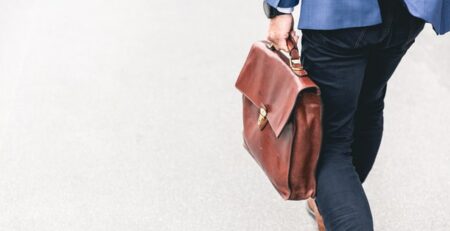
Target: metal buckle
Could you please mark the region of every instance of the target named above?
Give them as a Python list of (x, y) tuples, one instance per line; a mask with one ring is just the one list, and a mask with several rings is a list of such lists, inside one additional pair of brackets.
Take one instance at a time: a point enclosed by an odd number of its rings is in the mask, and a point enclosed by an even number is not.
[(257, 123), (260, 130), (263, 130), (266, 125), (268, 121), (267, 120), (267, 112), (265, 108), (260, 108), (259, 113), (259, 115)]
[[(289, 58), (290, 62), (290, 66), (292, 70), (296, 71), (300, 71), (303, 70), (303, 67), (302, 67), (300, 59), (295, 59)], [(294, 66), (294, 64), (299, 64), (299, 66)]]

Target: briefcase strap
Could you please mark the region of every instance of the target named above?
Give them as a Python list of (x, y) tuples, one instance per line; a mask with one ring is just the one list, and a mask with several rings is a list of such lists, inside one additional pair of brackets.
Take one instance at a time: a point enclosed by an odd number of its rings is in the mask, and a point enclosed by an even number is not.
[(296, 75), (300, 77), (304, 77), (308, 76), (308, 74), (301, 63), (301, 61), (297, 44), (294, 38), (290, 35), (289, 36), (286, 42), (289, 50), (287, 53), (284, 51), (276, 49), (271, 42), (267, 41), (267, 47), (274, 51), (281, 53), (289, 58), (289, 64), (291, 68)]

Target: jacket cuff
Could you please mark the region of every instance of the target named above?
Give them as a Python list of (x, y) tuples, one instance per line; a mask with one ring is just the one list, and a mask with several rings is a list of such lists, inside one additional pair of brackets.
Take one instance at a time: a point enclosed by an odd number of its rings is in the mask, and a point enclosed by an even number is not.
[(280, 12), (285, 13), (292, 13), (294, 11), (294, 7), (292, 7), (284, 8), (280, 7), (275, 8)]
[(298, 5), (299, 1), (300, 0), (266, 0), (268, 4), (274, 7), (287, 8), (292, 8)]

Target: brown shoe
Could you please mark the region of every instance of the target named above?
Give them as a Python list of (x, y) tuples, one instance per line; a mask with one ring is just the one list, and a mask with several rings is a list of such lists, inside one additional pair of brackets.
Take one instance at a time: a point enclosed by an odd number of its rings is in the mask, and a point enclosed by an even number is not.
[(315, 199), (309, 198), (307, 200), (307, 210), (310, 215), (315, 219), (318, 225), (318, 230), (321, 231), (326, 231), (322, 216), (321, 215), (318, 210), (317, 205), (315, 201)]

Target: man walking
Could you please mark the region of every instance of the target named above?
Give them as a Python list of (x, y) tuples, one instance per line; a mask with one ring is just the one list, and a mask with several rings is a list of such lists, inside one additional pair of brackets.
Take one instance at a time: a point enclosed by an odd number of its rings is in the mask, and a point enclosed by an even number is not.
[[(321, 230), (336, 231), (346, 230), (365, 231), (373, 230), (373, 220), (368, 200), (362, 186), (374, 163), (382, 139), (384, 99), (388, 81), (404, 55), (414, 42), (416, 37), (422, 30), (426, 22), (431, 22), (437, 34), (443, 34), (450, 30), (450, 2), (446, 0), (428, 0), (424, 9), (424, 1), (416, 0), (302, 0), (298, 29), (302, 29), (301, 48), (301, 57), (304, 68), (308, 71), (310, 78), (320, 87), (323, 106), (323, 141), (317, 171), (317, 188), (315, 200), (309, 198), (308, 203), (314, 211)], [(294, 21), (291, 13), (294, 7), (299, 4), (299, 0), (265, 0), (265, 12), (270, 21), (267, 39), (273, 42), (277, 49), (288, 50), (286, 40), (290, 36), (297, 41), (298, 37), (293, 29)]]

